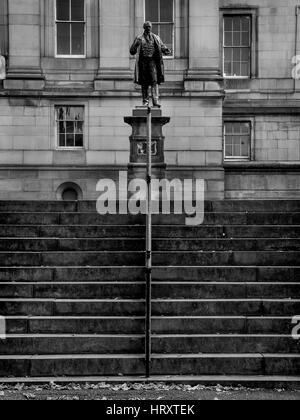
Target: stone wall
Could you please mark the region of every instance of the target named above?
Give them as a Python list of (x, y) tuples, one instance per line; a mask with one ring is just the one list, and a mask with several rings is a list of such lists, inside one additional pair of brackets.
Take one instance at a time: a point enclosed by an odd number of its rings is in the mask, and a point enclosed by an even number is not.
[(257, 116), (255, 120), (255, 161), (268, 161), (291, 162), (300, 161), (300, 116), (271, 116)]
[(263, 166), (259, 166), (253, 165), (246, 165), (243, 167), (232, 167), (226, 169), (225, 185), (226, 193), (226, 198), (233, 199), (300, 199), (300, 178), (299, 167), (291, 165), (276, 164)]
[[(113, 179), (118, 179), (118, 170), (126, 170), (129, 159), (129, 143), (130, 127), (124, 123), (123, 117), (131, 114), (131, 109), (139, 103), (139, 99), (118, 98), (94, 99), (89, 98), (71, 99), (67, 102), (60, 99), (47, 99), (1, 98), (0, 103), (0, 120), (1, 128), (0, 141), (1, 189), (0, 198), (22, 198), (33, 199), (39, 197), (39, 193), (45, 198), (53, 199), (60, 184), (68, 181), (77, 183), (82, 189), (86, 199), (94, 198), (96, 194), (95, 186), (100, 177), (107, 177), (109, 173)], [(177, 98), (176, 100), (164, 97), (163, 114), (172, 118), (170, 124), (163, 129), (166, 140), (166, 162), (169, 170), (168, 177), (189, 178), (206, 176), (208, 195), (223, 198), (224, 184), (224, 174), (222, 168), (222, 102), (218, 99), (209, 99)], [(55, 105), (63, 104), (81, 104), (85, 106), (85, 147), (81, 150), (64, 151), (57, 148), (56, 137)]]

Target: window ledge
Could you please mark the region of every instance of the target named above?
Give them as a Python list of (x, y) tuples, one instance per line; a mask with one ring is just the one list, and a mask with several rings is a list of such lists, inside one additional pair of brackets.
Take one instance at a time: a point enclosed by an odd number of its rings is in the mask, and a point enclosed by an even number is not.
[(295, 171), (300, 171), (300, 161), (292, 162), (286, 162), (268, 161), (270, 162), (263, 161), (259, 162), (241, 161), (237, 162), (233, 161), (225, 161), (224, 166), (225, 170), (232, 171), (232, 172), (237, 171), (251, 171), (255, 172), (268, 171), (274, 172), (274, 171), (278, 172)]

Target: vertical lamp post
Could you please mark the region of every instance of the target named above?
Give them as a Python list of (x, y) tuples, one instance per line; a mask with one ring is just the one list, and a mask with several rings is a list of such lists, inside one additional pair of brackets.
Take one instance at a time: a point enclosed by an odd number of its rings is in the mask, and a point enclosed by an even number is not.
[(130, 160), (128, 167), (129, 180), (139, 179), (144, 178), (146, 172), (147, 185), (146, 234), (145, 271), (146, 285), (145, 296), (146, 300), (145, 315), (145, 354), (146, 376), (150, 378), (151, 372), (151, 336), (152, 330), (151, 326), (152, 298), (151, 294), (152, 290), (152, 261), (153, 257), (152, 246), (152, 202), (154, 198), (152, 195), (152, 176), (158, 179), (165, 179), (166, 166), (164, 154), (164, 142), (163, 127), (170, 122), (170, 117), (163, 117), (161, 109), (142, 106), (134, 108), (132, 116), (124, 117), (124, 121), (132, 127), (132, 133), (129, 138), (130, 140)]
[(151, 192), (152, 184), (152, 111), (149, 105), (147, 113), (147, 177), (147, 204), (146, 227), (146, 375), (148, 379), (151, 375), (151, 315), (152, 307), (151, 303), (152, 297), (152, 249), (152, 190)]

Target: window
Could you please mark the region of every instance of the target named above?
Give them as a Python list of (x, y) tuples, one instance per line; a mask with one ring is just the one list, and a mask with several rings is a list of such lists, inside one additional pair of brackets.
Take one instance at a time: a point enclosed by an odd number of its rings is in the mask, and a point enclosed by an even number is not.
[(57, 128), (58, 148), (84, 148), (84, 106), (56, 106), (56, 120)]
[(252, 21), (252, 15), (224, 15), (223, 28), (223, 40), (224, 72), (224, 77), (230, 77), (251, 78), (251, 67)]
[(0, 55), (7, 57), (8, 55), (8, 0), (2, 0), (0, 3)]
[(57, 56), (66, 56), (85, 57), (85, 0), (56, 0), (56, 50)]
[(224, 154), (226, 160), (250, 160), (251, 152), (251, 122), (236, 121), (230, 122), (229, 121), (224, 123)]
[(174, 52), (174, 0), (145, 0), (145, 16), (147, 21), (151, 21), (153, 25), (153, 32), (160, 36), (160, 37), (166, 46)]

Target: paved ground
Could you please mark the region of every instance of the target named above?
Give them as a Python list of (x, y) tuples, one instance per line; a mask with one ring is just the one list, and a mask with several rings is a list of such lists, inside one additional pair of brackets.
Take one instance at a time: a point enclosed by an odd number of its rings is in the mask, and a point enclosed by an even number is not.
[(300, 390), (296, 391), (286, 391), (282, 389), (273, 390), (254, 390), (243, 388), (206, 387), (200, 386), (152, 384), (143, 385), (141, 384), (133, 384), (111, 385), (103, 383), (96, 385), (89, 384), (83, 385), (72, 384), (63, 386), (54, 384), (31, 386), (20, 384), (15, 386), (9, 385), (0, 385), (0, 400), (132, 400), (130, 401), (139, 400), (213, 400), (300, 400)]

